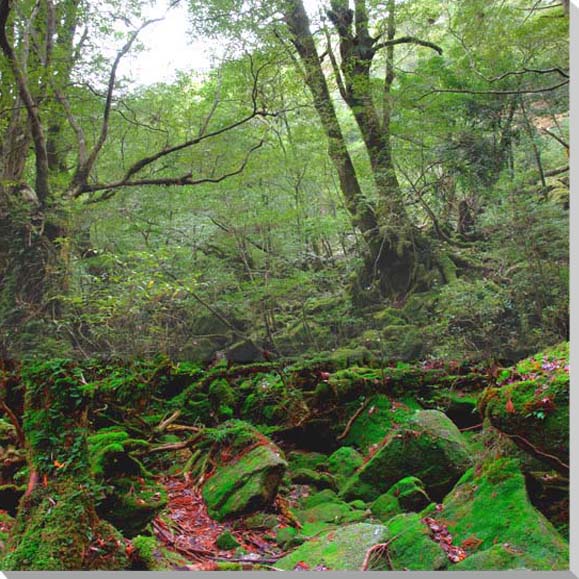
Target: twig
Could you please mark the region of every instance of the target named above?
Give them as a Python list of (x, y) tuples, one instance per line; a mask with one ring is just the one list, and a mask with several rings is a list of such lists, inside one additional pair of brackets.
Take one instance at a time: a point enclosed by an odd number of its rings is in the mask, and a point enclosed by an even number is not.
[(341, 440), (345, 438), (349, 433), (353, 424), (355, 421), (369, 405), (372, 398), (368, 398), (358, 409), (353, 415), (348, 422), (343, 432), (337, 438), (337, 440)]

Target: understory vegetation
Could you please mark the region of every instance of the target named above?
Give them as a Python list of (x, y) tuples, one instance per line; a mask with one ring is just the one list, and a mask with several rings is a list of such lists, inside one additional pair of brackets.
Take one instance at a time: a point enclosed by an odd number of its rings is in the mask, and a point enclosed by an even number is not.
[[(0, 0), (0, 570), (487, 570), (568, 568), (569, 514), (569, 2), (565, 0), (180, 0), (172, 1)], [(200, 47), (188, 69), (161, 76), (154, 83), (134, 75), (152, 47), (172, 42), (159, 31), (176, 16), (187, 21), (189, 44)], [(203, 49), (211, 65), (200, 65)]]

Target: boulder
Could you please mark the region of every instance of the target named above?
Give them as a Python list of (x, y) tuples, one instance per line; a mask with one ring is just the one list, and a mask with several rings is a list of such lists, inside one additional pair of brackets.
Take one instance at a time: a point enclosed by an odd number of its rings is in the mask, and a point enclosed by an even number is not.
[(545, 352), (519, 362), (516, 367), (503, 371), (502, 386), (495, 388), (487, 388), (480, 397), (479, 408), (491, 425), (511, 438), (514, 443), (529, 454), (565, 475), (569, 474), (569, 365), (569, 345), (565, 343)]
[[(468, 558), (461, 562), (461, 569), (474, 568), (494, 569), (497, 555), (501, 562), (500, 568), (524, 568), (542, 570), (567, 569), (569, 564), (568, 544), (552, 525), (529, 501), (523, 476), (516, 460), (508, 458), (501, 458), (487, 461), (476, 469), (469, 470), (444, 501), (444, 508), (441, 514), (453, 534), (455, 544), (476, 539), (478, 567), (472, 561), (467, 564)], [(483, 557), (482, 552), (492, 549), (496, 545), (507, 546), (507, 553), (492, 551)]]
[(385, 493), (377, 498), (371, 506), (371, 512), (377, 518), (382, 521), (386, 521), (396, 515), (403, 512), (419, 512), (432, 502), (424, 489), (423, 483), (417, 477), (405, 477), (393, 486)]
[(244, 454), (237, 461), (219, 466), (203, 487), (202, 493), (210, 515), (217, 520), (222, 520), (251, 513), (264, 509), (271, 505), (276, 495), (287, 466), (280, 450), (272, 444), (262, 444)]
[(359, 570), (363, 563), (366, 553), (372, 546), (387, 541), (389, 537), (388, 529), (381, 525), (358, 523), (341, 527), (334, 531), (329, 531), (311, 539), (303, 544), (290, 554), (276, 562), (276, 567), (286, 570), (292, 570), (297, 567), (304, 569), (325, 568), (329, 570)]
[(338, 449), (327, 459), (328, 467), (328, 472), (333, 475), (338, 486), (342, 486), (363, 464), (363, 458), (361, 454), (353, 448), (345, 446)]
[(352, 476), (341, 491), (341, 495), (347, 499), (361, 498), (369, 501), (375, 499), (398, 481), (408, 476), (416, 476), (422, 480), (429, 495), (435, 500), (441, 500), (444, 495), (472, 464), (469, 447), (454, 423), (441, 412), (434, 410), (418, 411), (405, 425), (390, 432), (370, 460)]

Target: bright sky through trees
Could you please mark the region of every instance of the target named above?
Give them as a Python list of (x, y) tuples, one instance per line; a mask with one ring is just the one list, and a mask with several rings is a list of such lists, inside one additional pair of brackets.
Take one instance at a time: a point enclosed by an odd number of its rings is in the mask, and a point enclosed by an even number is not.
[[(122, 65), (123, 72), (139, 84), (146, 85), (173, 80), (177, 71), (195, 71), (202, 73), (211, 68), (214, 61), (219, 58), (219, 49), (212, 40), (202, 39), (194, 39), (188, 33), (188, 24), (187, 5), (183, 3), (165, 13), (165, 2), (158, 2), (159, 7), (150, 11), (146, 16), (155, 18), (166, 14), (164, 19), (145, 30), (141, 33), (140, 39), (146, 50), (126, 59)], [(311, 14), (318, 10), (321, 0), (307, 0), (303, 3)]]

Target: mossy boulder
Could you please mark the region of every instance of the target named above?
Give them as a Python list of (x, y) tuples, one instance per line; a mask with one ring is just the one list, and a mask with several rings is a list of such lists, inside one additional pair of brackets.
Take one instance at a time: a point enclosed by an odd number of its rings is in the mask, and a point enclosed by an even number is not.
[(290, 473), (290, 477), (293, 484), (304, 484), (313, 486), (318, 489), (330, 488), (335, 489), (337, 488), (336, 482), (333, 476), (328, 473), (318, 472), (310, 469), (302, 468)]
[(548, 351), (522, 361), (516, 367), (504, 372), (504, 378), (502, 387), (486, 389), (480, 397), (479, 406), (480, 410), (495, 428), (510, 436), (515, 444), (541, 461), (564, 474), (568, 474), (569, 454), (569, 352), (568, 343), (564, 343)]
[(410, 476), (402, 479), (393, 485), (386, 493), (397, 499), (403, 511), (408, 512), (419, 512), (432, 502), (426, 492), (422, 481), (416, 477)]
[(355, 473), (357, 469), (361, 467), (363, 463), (363, 457), (358, 451), (353, 448), (348, 446), (344, 446), (335, 451), (327, 460), (328, 468), (328, 472), (333, 475), (339, 487), (342, 485)]
[(472, 465), (469, 447), (454, 423), (441, 412), (434, 410), (418, 411), (404, 427), (394, 430), (387, 435), (381, 446), (367, 463), (349, 480), (341, 491), (341, 495), (347, 499), (361, 498), (368, 501), (375, 499), (398, 481), (407, 476), (416, 476), (422, 480), (429, 495), (435, 500), (440, 500), (444, 495), (468, 468)]
[(371, 511), (374, 516), (382, 521), (386, 521), (394, 516), (403, 512), (419, 512), (431, 503), (431, 501), (424, 488), (422, 481), (415, 477), (406, 477), (396, 483), (385, 493), (377, 498), (371, 506)]
[(401, 425), (406, 424), (420, 407), (413, 399), (394, 400), (383, 394), (374, 395), (367, 403), (364, 410), (353, 423), (348, 434), (343, 441), (346, 445), (354, 447), (364, 453), (368, 452), (369, 448), (373, 445), (380, 443), (391, 430)]
[(444, 570), (449, 565), (447, 556), (440, 546), (431, 539), (429, 529), (422, 521), (422, 515), (415, 513), (406, 513), (395, 516), (387, 522), (387, 527), (392, 538), (388, 550), (392, 570), (429, 571)]
[(307, 469), (316, 470), (327, 462), (328, 457), (324, 454), (316, 452), (292, 451), (287, 456), (287, 460), (290, 472), (293, 472), (300, 469)]
[(363, 563), (367, 550), (376, 544), (385, 542), (390, 536), (386, 527), (379, 525), (363, 523), (343, 526), (334, 531), (329, 531), (311, 539), (303, 544), (290, 554), (277, 561), (276, 566), (284, 570), (293, 570), (299, 562), (311, 569), (322, 566), (330, 570), (358, 570)]
[(239, 542), (235, 538), (230, 531), (225, 531), (216, 538), (215, 544), (219, 549), (224, 550), (231, 550), (236, 548), (240, 546)]
[[(490, 460), (467, 473), (445, 499), (441, 516), (452, 530), (456, 545), (474, 536), (480, 543), (477, 553), (490, 549), (497, 544), (508, 544), (511, 554), (522, 555), (514, 558), (501, 557), (511, 561), (514, 566), (542, 570), (567, 569), (569, 564), (568, 544), (552, 525), (530, 502), (526, 490), (524, 477), (520, 470), (518, 461), (508, 458), (501, 458), (497, 460)], [(492, 564), (495, 553), (490, 553), (488, 560)]]
[(272, 444), (263, 444), (247, 452), (234, 462), (219, 466), (203, 487), (203, 497), (207, 505), (209, 514), (218, 521), (246, 514), (264, 509), (272, 504), (287, 467), (287, 463), (282, 457), (281, 451)]
[(133, 451), (148, 447), (149, 443), (143, 440), (131, 438), (127, 432), (118, 427), (103, 428), (87, 438), (90, 467), (93, 475), (98, 478), (105, 478), (127, 476), (142, 476), (148, 474), (141, 462), (130, 453)]

